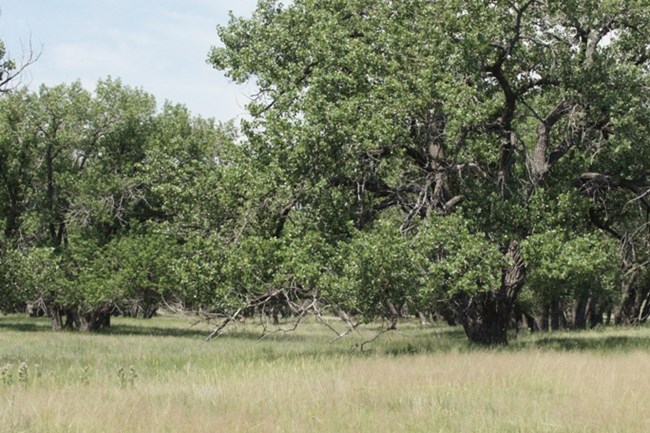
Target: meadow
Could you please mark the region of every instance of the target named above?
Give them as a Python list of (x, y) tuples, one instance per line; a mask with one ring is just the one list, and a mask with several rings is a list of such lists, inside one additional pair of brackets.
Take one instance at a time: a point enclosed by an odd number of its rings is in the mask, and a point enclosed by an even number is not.
[(461, 330), (442, 326), (422, 327), (413, 322), (400, 323), (398, 332), (385, 333), (361, 349), (361, 344), (376, 335), (378, 324), (370, 325), (345, 338), (331, 342), (333, 335), (325, 326), (310, 322), (290, 333), (277, 333), (260, 340), (260, 328), (251, 323), (239, 324), (219, 339), (205, 342), (206, 329), (179, 318), (159, 317), (147, 321), (116, 318), (111, 329), (96, 335), (50, 332), (48, 320), (0, 315), (0, 432), (457, 432), (644, 432), (650, 430), (650, 328), (623, 329), (607, 328), (586, 332), (564, 332), (542, 335), (521, 334), (506, 348), (484, 350), (468, 344)]

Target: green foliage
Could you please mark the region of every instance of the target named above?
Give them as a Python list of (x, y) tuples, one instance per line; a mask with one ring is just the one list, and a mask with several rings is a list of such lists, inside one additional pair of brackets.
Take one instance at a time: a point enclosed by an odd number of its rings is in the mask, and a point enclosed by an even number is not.
[[(387, 299), (456, 302), (456, 313), (470, 316), (479, 329), (489, 317), (509, 312), (526, 277), (516, 247), (527, 239), (533, 286), (542, 282), (547, 269), (532, 252), (535, 242), (545, 242), (567, 269), (554, 277), (567, 288), (595, 284), (594, 293), (610, 294), (616, 278), (608, 267), (601, 281), (587, 281), (588, 275), (617, 260), (594, 227), (623, 239), (611, 225), (632, 197), (647, 190), (647, 88), (647, 35), (638, 29), (650, 24), (642, 2), (557, 2), (489, 3), (413, 0), (395, 2), (298, 0), (286, 6), (270, 0), (260, 2), (251, 18), (234, 18), (218, 30), (223, 46), (213, 48), (208, 61), (238, 82), (255, 79), (261, 93), (248, 107), (254, 119), (244, 124), (245, 148), (264, 167), (259, 172), (273, 188), (253, 187), (272, 214), (289, 209), (292, 233), (319, 232), (327, 245), (338, 245), (341, 258), (321, 267), (341, 276), (328, 285), (328, 297), (373, 315)], [(593, 172), (620, 177), (599, 189), (575, 178)], [(554, 232), (571, 233), (567, 249), (557, 247)], [(628, 214), (628, 227), (644, 224)], [(597, 257), (588, 251), (593, 247), (604, 253)], [(639, 214), (648, 216), (647, 202)], [(269, 236), (260, 230), (254, 236)]]
[[(485, 2), (412, 0), (381, 2), (369, 0), (296, 0), (287, 6), (273, 0), (261, 0), (250, 18), (235, 18), (217, 30), (223, 44), (211, 50), (208, 61), (239, 83), (254, 79), (260, 91), (247, 107), (252, 117), (241, 123), (241, 135), (232, 125), (192, 116), (186, 107), (167, 103), (157, 112), (154, 97), (110, 78), (99, 82), (92, 93), (77, 83), (4, 94), (0, 100), (0, 260), (3, 310), (15, 309), (34, 298), (81, 314), (114, 307), (147, 317), (164, 301), (226, 316), (270, 302), (289, 301), (294, 308), (323, 300), (369, 320), (392, 306), (451, 311), (471, 339), (504, 344), (511, 312), (517, 307), (522, 286), (531, 312), (557, 300), (567, 309), (593, 297), (592, 305), (611, 305), (619, 288), (626, 288), (620, 304), (638, 303), (630, 316), (643, 317), (648, 291), (648, 217), (649, 115), (648, 34), (650, 21), (644, 1), (570, 1)], [(0, 45), (0, 72), (16, 67), (4, 61), (4, 46)]]
[(34, 247), (24, 251), (18, 250), (7, 251), (3, 256), (3, 280), (0, 280), (3, 284), (3, 295), (0, 300), (0, 310), (5, 311), (15, 311), (19, 308), (23, 309), (26, 303), (37, 301), (41, 299), (54, 303), (65, 301), (65, 287), (66, 281), (61, 259), (51, 248), (43, 247), (38, 248)]
[(423, 301), (429, 303), (442, 303), (447, 302), (456, 294), (461, 293), (474, 294), (491, 291), (500, 286), (502, 271), (508, 264), (503, 255), (495, 245), (486, 238), (485, 233), (472, 233), (468, 221), (456, 216), (442, 218), (433, 218), (421, 227), (415, 238), (415, 248), (427, 258), (427, 266), (428, 282), (420, 295)]
[(528, 266), (528, 272), (526, 285), (539, 303), (543, 304), (563, 298), (576, 299), (594, 295), (608, 303), (616, 297), (616, 290), (620, 277), (620, 251), (615, 242), (604, 237), (602, 233), (590, 233), (583, 236), (555, 231), (549, 231), (531, 236), (522, 244), (522, 252)]
[(409, 300), (414, 300), (424, 281), (424, 271), (422, 259), (406, 237), (402, 235), (397, 227), (386, 222), (380, 222), (368, 231), (354, 231), (350, 241), (340, 243), (333, 262), (337, 264), (333, 284), (327, 289), (326, 294), (330, 300), (352, 311), (361, 311), (368, 321), (385, 311), (388, 301), (397, 306), (403, 305)]
[[(211, 196), (210, 172), (216, 167), (217, 145), (233, 139), (232, 131), (199, 118), (191, 118), (185, 107), (168, 105), (157, 115), (153, 96), (109, 78), (98, 83), (94, 93), (84, 90), (79, 83), (41, 88), (37, 94), (19, 90), (0, 99), (0, 163), (3, 173), (0, 182), (2, 229), (2, 310), (23, 309), (25, 304), (38, 300), (50, 310), (75, 311), (81, 314), (99, 309), (117, 308), (125, 313), (151, 316), (166, 297), (182, 299), (196, 295), (200, 289), (182, 284), (183, 272), (176, 272), (189, 253), (182, 247), (185, 223), (196, 229), (197, 221), (191, 215), (198, 212), (203, 221), (216, 221), (219, 205), (203, 199)], [(199, 263), (201, 252), (193, 251), (194, 259)], [(184, 166), (197, 167), (184, 174)], [(177, 191), (193, 194), (185, 199)], [(160, 224), (166, 220), (174, 222), (173, 226)], [(210, 288), (200, 287), (202, 294)]]

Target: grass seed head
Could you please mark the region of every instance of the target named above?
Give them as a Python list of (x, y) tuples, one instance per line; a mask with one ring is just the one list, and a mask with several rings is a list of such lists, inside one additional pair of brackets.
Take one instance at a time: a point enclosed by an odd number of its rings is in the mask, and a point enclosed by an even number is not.
[(0, 381), (5, 385), (11, 385), (13, 382), (13, 378), (11, 369), (12, 365), (8, 363), (7, 362), (0, 370)]
[(18, 378), (19, 382), (24, 383), (26, 383), (28, 378), (28, 367), (27, 363), (23, 361), (19, 366), (18, 371)]

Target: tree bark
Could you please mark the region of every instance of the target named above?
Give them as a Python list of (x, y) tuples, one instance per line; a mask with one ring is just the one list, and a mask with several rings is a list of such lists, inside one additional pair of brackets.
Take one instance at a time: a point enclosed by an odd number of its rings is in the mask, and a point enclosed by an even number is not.
[(387, 314), (389, 318), (391, 323), (388, 329), (391, 330), (396, 330), (397, 328), (397, 323), (399, 318), (399, 314), (397, 309), (393, 303), (389, 300), (386, 301)]
[(496, 290), (483, 293), (473, 296), (461, 295), (466, 297), (460, 304), (462, 308), (458, 315), (461, 323), (469, 340), (477, 344), (491, 346), (508, 344), (507, 334), (510, 324), (514, 304), (525, 281), (525, 267), (520, 255), (519, 243), (515, 240), (510, 243), (506, 256), (511, 264), (503, 271), (501, 287)]
[(573, 328), (578, 329), (586, 329), (587, 323), (587, 315), (590, 301), (591, 300), (585, 297), (581, 297), (577, 302), (574, 309), (573, 320)]
[(50, 309), (51, 326), (53, 331), (59, 331), (63, 329), (63, 326), (61, 314), (60, 310), (55, 307)]
[(559, 300), (553, 300), (550, 305), (550, 326), (552, 331), (560, 330), (562, 326), (562, 322), (561, 318), (562, 314), (562, 310), (561, 305)]
[(468, 339), (472, 342), (481, 345), (493, 346), (496, 345), (508, 345), (507, 333), (510, 316), (510, 312), (507, 304), (496, 299), (492, 292), (485, 294), (481, 307), (474, 312), (473, 317), (462, 317), (461, 322)]
[(102, 329), (110, 327), (110, 312), (104, 308), (100, 308), (83, 314), (81, 316), (80, 324), (78, 329), (83, 332), (93, 332)]

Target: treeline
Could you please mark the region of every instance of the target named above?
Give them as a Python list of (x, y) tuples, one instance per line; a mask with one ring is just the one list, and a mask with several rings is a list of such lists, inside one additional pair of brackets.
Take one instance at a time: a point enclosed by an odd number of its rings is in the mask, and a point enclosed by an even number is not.
[(212, 49), (209, 61), (238, 82), (255, 79), (260, 89), (238, 134), (233, 127), (191, 116), (184, 107), (167, 104), (158, 112), (151, 96), (112, 80), (101, 81), (93, 94), (76, 84), (5, 94), (0, 101), (1, 286), (3, 311), (39, 307), (52, 317), (54, 327), (89, 329), (105, 326), (111, 312), (149, 317), (161, 304), (223, 317), (222, 325), (259, 309), (271, 315), (337, 314), (351, 325), (382, 317), (393, 327), (402, 315), (436, 316), (463, 327), (471, 342), (505, 345), (510, 328), (524, 325), (535, 331), (592, 327), (604, 322), (639, 324), (650, 315), (650, 182), (649, 20), (644, 2), (488, 2), (406, 0), (398, 2), (297, 0), (285, 7), (271, 0), (261, 2), (251, 18), (234, 20), (218, 30), (224, 46)]
[(27, 308), (51, 315), (54, 328), (92, 329), (106, 325), (111, 312), (150, 317), (166, 295), (196, 300), (198, 293), (188, 293), (196, 289), (182, 283), (197, 253), (184, 245), (193, 242), (184, 232), (199, 230), (200, 218), (210, 218), (210, 207), (223, 209), (216, 202), (220, 185), (213, 170), (219, 163), (219, 153), (223, 143), (233, 144), (233, 134), (228, 127), (191, 116), (185, 107), (166, 104), (158, 114), (153, 96), (109, 79), (98, 83), (94, 94), (84, 90), (79, 83), (40, 89), (36, 94), (20, 89), (0, 99), (0, 213), (2, 217), (2, 294), (0, 304), (5, 312)]

